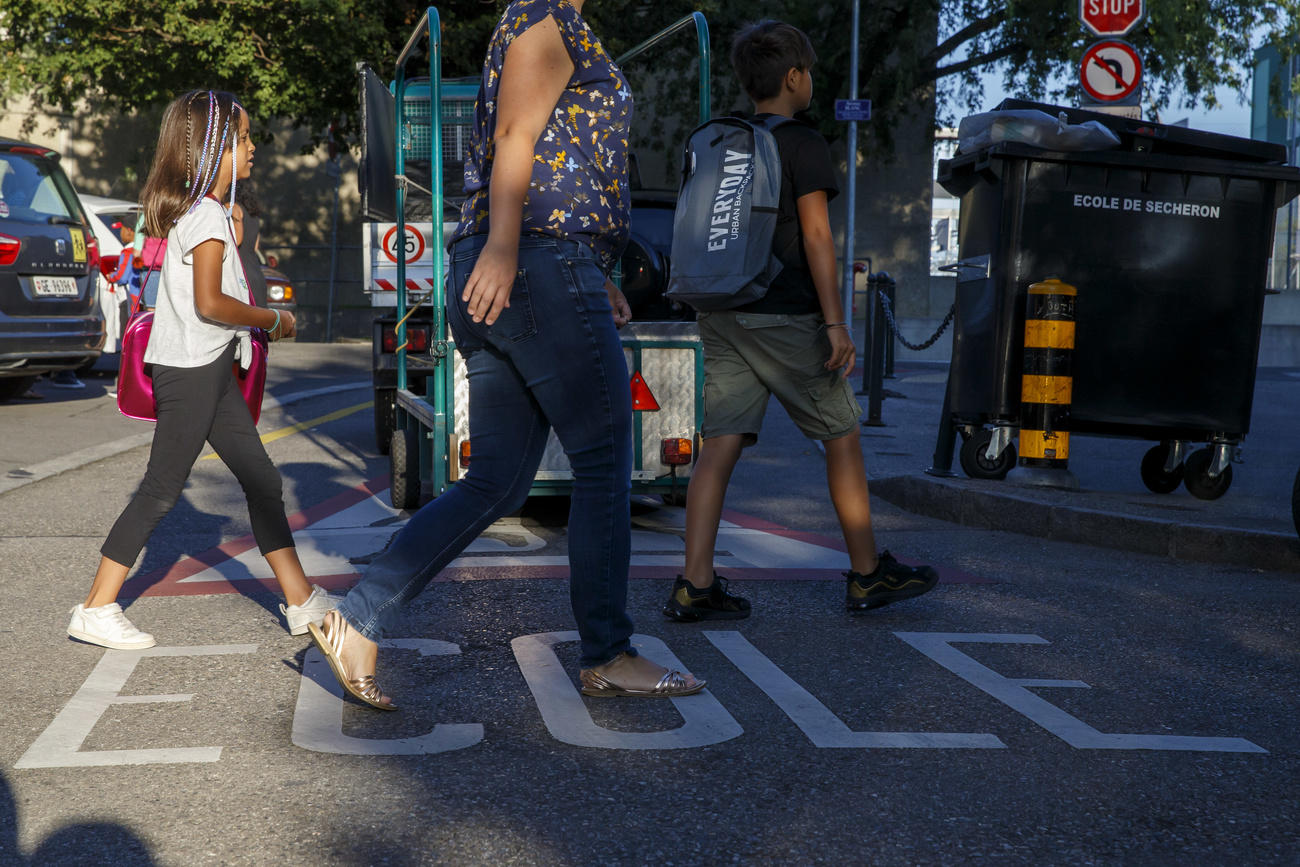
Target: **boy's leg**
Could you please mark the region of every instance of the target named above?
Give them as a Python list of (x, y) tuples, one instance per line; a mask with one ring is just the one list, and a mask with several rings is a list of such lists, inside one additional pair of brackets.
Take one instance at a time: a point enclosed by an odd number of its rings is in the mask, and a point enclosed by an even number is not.
[(856, 431), (838, 438), (824, 441), (827, 463), (827, 479), (830, 496), (838, 518), (848, 551), (852, 571), (864, 574), (874, 571), (879, 560), (871, 520), (869, 494), (859, 436)]
[(718, 530), (728, 484), (744, 445), (744, 435), (732, 434), (705, 439), (698, 460), (692, 472), (687, 494), (685, 571), (682, 576), (696, 589), (707, 589), (714, 581), (714, 555)]

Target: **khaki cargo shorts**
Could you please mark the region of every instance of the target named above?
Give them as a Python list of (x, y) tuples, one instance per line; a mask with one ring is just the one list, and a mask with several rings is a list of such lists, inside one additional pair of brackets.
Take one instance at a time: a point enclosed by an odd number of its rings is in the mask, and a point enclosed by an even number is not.
[(833, 440), (857, 431), (862, 410), (848, 381), (838, 372), (824, 369), (831, 352), (820, 314), (763, 314), (717, 311), (698, 315), (705, 369), (703, 438), (737, 434), (744, 436), (746, 446), (756, 444), (770, 395), (775, 395), (799, 429), (812, 440)]

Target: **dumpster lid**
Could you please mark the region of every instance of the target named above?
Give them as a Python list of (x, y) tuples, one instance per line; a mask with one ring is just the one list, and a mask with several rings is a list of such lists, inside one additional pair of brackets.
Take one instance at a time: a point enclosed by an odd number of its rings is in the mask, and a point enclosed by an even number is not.
[(1120, 136), (1122, 150), (1157, 153), (1175, 156), (1192, 156), (1279, 165), (1286, 165), (1286, 150), (1283, 145), (1124, 117), (1078, 108), (1051, 105), (1027, 100), (1007, 98), (995, 107), (996, 111), (1034, 109), (1056, 116), (1063, 111), (1069, 123), (1078, 124), (1088, 121), (1096, 121)]

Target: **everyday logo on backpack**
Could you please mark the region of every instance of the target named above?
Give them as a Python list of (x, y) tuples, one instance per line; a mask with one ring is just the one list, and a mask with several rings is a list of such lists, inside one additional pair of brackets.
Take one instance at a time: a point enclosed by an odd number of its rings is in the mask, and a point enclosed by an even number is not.
[(684, 148), (682, 181), (675, 212), (667, 297), (702, 311), (722, 310), (741, 306), (761, 299), (783, 266), (772, 250), (781, 186), (781, 168), (779, 154), (772, 130), (791, 119), (776, 115), (753, 121), (738, 117), (719, 117), (693, 130)]

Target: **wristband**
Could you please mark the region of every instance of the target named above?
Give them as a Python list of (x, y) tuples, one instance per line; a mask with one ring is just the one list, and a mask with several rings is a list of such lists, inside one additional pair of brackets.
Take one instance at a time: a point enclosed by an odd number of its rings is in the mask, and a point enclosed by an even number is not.
[(278, 332), (281, 322), (281, 312), (278, 308), (273, 310), (275, 317), (275, 322), (269, 332), (271, 334)]
[(826, 323), (823, 327), (827, 329), (838, 327), (843, 327), (847, 328), (848, 324), (845, 322), (839, 322), (837, 323)]

